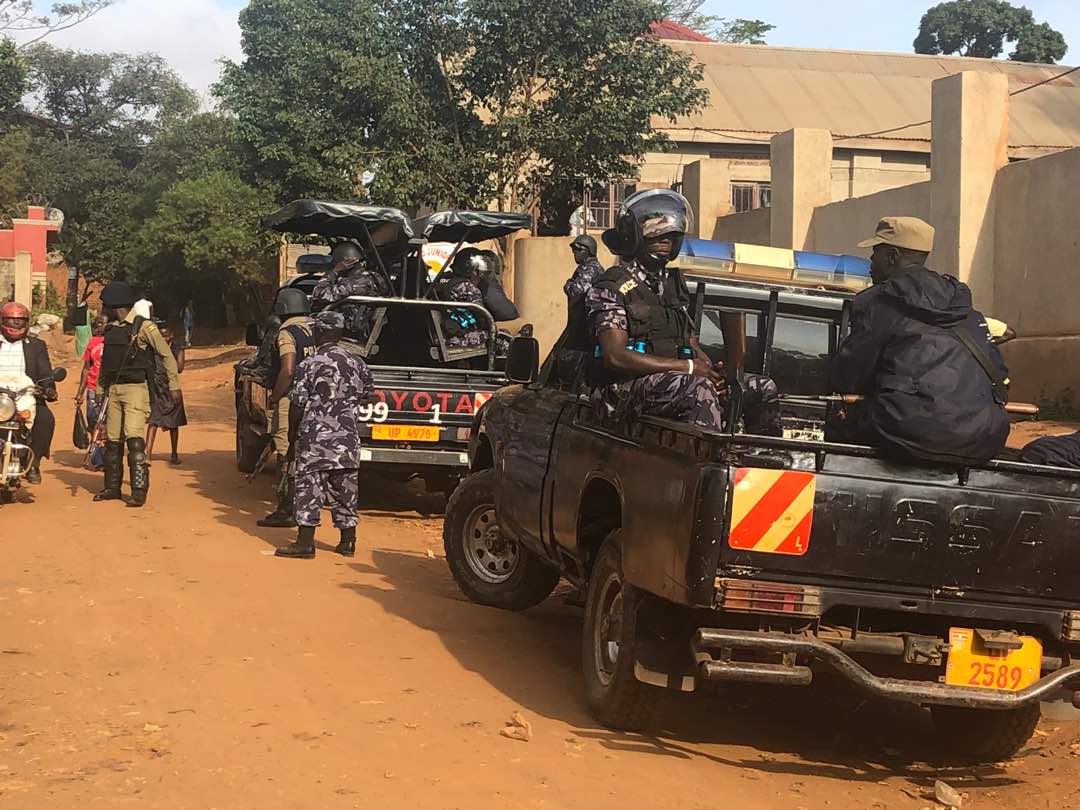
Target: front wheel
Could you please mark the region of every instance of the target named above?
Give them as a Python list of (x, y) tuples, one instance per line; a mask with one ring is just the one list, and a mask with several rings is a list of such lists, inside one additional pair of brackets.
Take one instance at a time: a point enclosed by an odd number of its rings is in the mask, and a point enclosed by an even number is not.
[(1041, 707), (1038, 703), (1023, 708), (1003, 711), (969, 709), (956, 707), (938, 706), (931, 707), (932, 718), (945, 755), (950, 761), (964, 763), (987, 763), (1007, 760), (1014, 756), (1032, 737), (1041, 715)]
[(522, 545), (502, 535), (499, 530), (494, 497), (495, 470), (489, 469), (471, 475), (463, 480), (450, 498), (444, 523), (444, 550), (453, 576), (462, 591), (470, 600), (479, 604), (515, 611), (525, 610), (544, 601), (556, 587), (560, 578), (559, 573)]
[(645, 729), (652, 725), (662, 705), (663, 691), (638, 680), (635, 674), (636, 652), (636, 625), (638, 608), (645, 594), (625, 581), (622, 570), (620, 532), (616, 530), (603, 542), (590, 576), (582, 641), (582, 659), (587, 703), (596, 718), (606, 726), (621, 730), (636, 731)]

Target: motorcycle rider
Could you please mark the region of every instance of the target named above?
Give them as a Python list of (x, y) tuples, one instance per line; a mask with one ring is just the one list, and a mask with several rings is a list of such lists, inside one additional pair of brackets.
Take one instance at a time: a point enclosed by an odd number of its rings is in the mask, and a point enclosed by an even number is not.
[(267, 401), (270, 412), (270, 431), (284, 476), (278, 490), (278, 501), (276, 510), (257, 522), (259, 527), (288, 528), (296, 526), (294, 518), (295, 479), (290, 442), (288, 438), (290, 405), (289, 395), (298, 365), (313, 353), (315, 346), (312, 334), (312, 322), (307, 296), (300, 290), (291, 288), (280, 291), (273, 307), (273, 314), (282, 320), (271, 355), (270, 379), (274, 381)]
[(129, 506), (140, 507), (145, 504), (149, 487), (149, 469), (145, 452), (146, 423), (150, 412), (150, 385), (156, 361), (161, 362), (165, 370), (171, 397), (178, 402), (181, 398), (177, 367), (172, 351), (153, 322), (136, 315), (133, 309), (136, 299), (134, 291), (126, 282), (113, 281), (106, 285), (101, 295), (101, 300), (110, 320), (105, 332), (105, 341), (97, 387), (98, 401), (107, 393), (106, 420), (106, 442), (104, 454), (104, 489), (95, 496), (94, 501), (120, 500), (123, 477), (123, 440), (126, 436), (132, 496)]
[[(24, 374), (36, 383), (50, 378), (53, 372), (47, 347), (43, 341), (29, 334), (30, 310), (19, 302), (9, 302), (0, 309), (0, 376), (7, 374)], [(46, 403), (57, 401), (56, 383), (48, 382), (43, 389), (43, 397), (37, 397), (36, 417), (31, 431), (30, 442), (34, 455), (33, 462), (25, 477), (28, 483), (37, 484), (41, 483), (40, 460), (50, 456), (51, 443), (55, 429), (55, 419)]]

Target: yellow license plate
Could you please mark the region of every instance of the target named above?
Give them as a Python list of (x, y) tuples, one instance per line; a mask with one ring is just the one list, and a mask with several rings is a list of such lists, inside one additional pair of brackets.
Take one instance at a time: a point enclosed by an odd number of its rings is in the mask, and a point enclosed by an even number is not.
[(377, 440), (412, 442), (439, 442), (441, 435), (440, 428), (436, 427), (405, 425), (372, 425), (371, 430), (371, 438)]
[(1012, 650), (988, 650), (974, 630), (965, 628), (951, 628), (950, 633), (950, 649), (947, 662), (945, 683), (949, 685), (973, 687), (1003, 691), (1019, 691), (1033, 684), (1041, 676), (1042, 646), (1037, 639), (1025, 636), (1019, 637), (1023, 647)]

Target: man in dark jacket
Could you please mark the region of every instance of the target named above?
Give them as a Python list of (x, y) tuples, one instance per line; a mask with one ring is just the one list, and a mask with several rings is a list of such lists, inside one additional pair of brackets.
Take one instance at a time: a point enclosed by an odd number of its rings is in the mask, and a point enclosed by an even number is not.
[(859, 245), (873, 248), (870, 273), (875, 285), (856, 296), (851, 307), (851, 329), (830, 364), (829, 383), (834, 393), (863, 395), (865, 401), (835, 414), (827, 427), (827, 440), (872, 445), (901, 457), (944, 463), (981, 463), (994, 457), (1004, 448), (1009, 432), (1009, 419), (1005, 411), (1007, 368), (987, 329), (986, 318), (973, 308), (970, 289), (957, 279), (928, 270), (924, 264), (933, 247), (934, 229), (923, 221), (908, 217), (888, 217), (880, 221), (875, 237)]
[[(30, 312), (24, 305), (14, 302), (10, 302), (0, 307), (0, 373), (22, 373), (36, 383), (50, 378), (53, 372), (47, 347), (43, 341), (29, 334)], [(44, 399), (38, 397), (36, 415), (30, 439), (34, 456), (33, 464), (26, 476), (27, 483), (36, 484), (41, 482), (40, 465), (41, 459), (49, 457), (55, 426), (55, 419), (45, 402), (55, 402), (57, 398), (55, 384), (49, 384), (44, 387)]]

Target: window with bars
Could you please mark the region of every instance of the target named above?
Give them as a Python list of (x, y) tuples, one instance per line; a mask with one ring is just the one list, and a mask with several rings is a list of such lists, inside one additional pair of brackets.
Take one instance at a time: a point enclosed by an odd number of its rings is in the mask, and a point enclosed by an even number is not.
[(767, 182), (732, 182), (731, 187), (731, 194), (732, 204), (737, 214), (761, 208), (767, 208), (771, 206), (771, 184)]
[(615, 219), (615, 214), (622, 203), (635, 192), (636, 186), (632, 183), (616, 180), (599, 184), (589, 189), (587, 194), (586, 209), (588, 213), (587, 226), (592, 229), (606, 229), (612, 227)]

